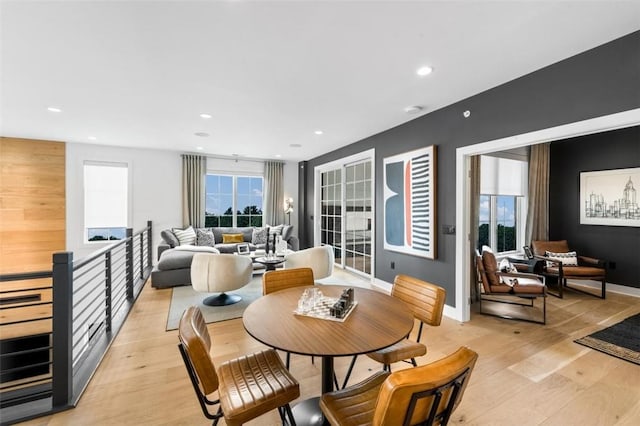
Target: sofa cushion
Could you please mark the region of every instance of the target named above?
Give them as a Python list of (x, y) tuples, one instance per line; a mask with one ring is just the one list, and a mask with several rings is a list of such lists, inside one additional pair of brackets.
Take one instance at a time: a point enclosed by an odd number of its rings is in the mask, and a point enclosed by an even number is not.
[(162, 270), (169, 270), (185, 268), (190, 268), (192, 256), (196, 253), (203, 253), (201, 252), (216, 254), (220, 254), (219, 250), (213, 247), (188, 245), (182, 245), (172, 249), (168, 250), (162, 253), (158, 262), (157, 269)]
[(223, 239), (222, 243), (224, 244), (233, 243), (240, 243), (244, 242), (243, 234), (239, 233), (241, 234), (224, 234), (222, 235)]
[(178, 239), (175, 235), (172, 230), (168, 229), (164, 229), (166, 230), (161, 231), (161, 236), (164, 241), (172, 248), (177, 246), (181, 244), (180, 243)]
[(186, 244), (190, 245), (194, 245), (196, 241), (196, 233), (193, 227), (190, 226), (185, 229), (173, 228), (173, 232), (176, 236), (180, 243), (180, 245)]
[(204, 228), (196, 229), (196, 236), (197, 234), (196, 244), (199, 246), (208, 246), (213, 247), (215, 244), (215, 240), (214, 235), (211, 229)]
[(211, 229), (214, 235), (216, 244), (223, 243), (223, 234), (243, 234), (243, 241), (248, 243), (252, 241), (253, 227), (238, 227), (240, 228), (232, 227), (213, 227)]
[(168, 250), (162, 254), (158, 263), (157, 268), (160, 270), (169, 270), (186, 268), (190, 268), (192, 259), (194, 252), (186, 251)]

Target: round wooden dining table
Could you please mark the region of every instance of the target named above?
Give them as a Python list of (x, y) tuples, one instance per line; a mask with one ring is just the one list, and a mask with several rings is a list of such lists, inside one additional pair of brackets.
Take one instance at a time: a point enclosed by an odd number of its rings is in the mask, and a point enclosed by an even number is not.
[[(243, 323), (246, 330), (252, 337), (270, 347), (297, 354), (322, 357), (322, 393), (333, 391), (333, 358), (337, 356), (349, 356), (367, 353), (384, 348), (396, 343), (407, 336), (411, 331), (414, 321), (411, 311), (404, 302), (380, 292), (361, 288), (354, 288), (354, 299), (357, 303), (353, 310), (343, 322), (305, 316), (294, 314), (301, 295), (306, 287), (298, 287), (272, 293), (260, 298), (249, 305), (243, 313)], [(313, 398), (296, 405), (293, 409), (297, 425), (314, 424), (322, 424), (323, 418), (318, 405), (319, 398)], [(320, 285), (319, 287), (325, 296), (338, 298), (346, 286)]]

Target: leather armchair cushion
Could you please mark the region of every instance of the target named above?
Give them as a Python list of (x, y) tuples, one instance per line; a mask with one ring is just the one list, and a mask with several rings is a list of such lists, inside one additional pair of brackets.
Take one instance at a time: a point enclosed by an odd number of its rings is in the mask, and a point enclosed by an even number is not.
[[(502, 285), (500, 279), (496, 273), (498, 271), (498, 267), (496, 259), (493, 253), (485, 250), (482, 254), (482, 260), (484, 269), (486, 273), (487, 278), (491, 287), (497, 287)], [(506, 292), (509, 292), (508, 288)]]
[[(563, 276), (571, 278), (572, 277), (580, 277), (584, 278), (591, 277), (602, 277), (605, 275), (605, 271), (603, 268), (599, 268), (587, 266), (563, 266)], [(552, 274), (559, 274), (559, 267), (547, 267), (546, 272)]]
[(540, 256), (544, 256), (546, 251), (558, 253), (565, 253), (570, 251), (569, 246), (567, 240), (548, 241), (534, 240), (531, 245), (532, 250), (534, 255)]

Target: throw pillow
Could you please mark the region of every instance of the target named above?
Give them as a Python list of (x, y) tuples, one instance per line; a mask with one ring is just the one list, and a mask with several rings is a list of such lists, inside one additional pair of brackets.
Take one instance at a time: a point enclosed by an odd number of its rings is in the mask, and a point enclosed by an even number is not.
[[(577, 254), (575, 251), (563, 253), (554, 253), (556, 252), (545, 251), (545, 257), (546, 257), (557, 262), (561, 262), (563, 266), (578, 266), (577, 258)], [(547, 267), (554, 267), (555, 265), (551, 262), (547, 262)]]
[(255, 245), (262, 244), (266, 244), (269, 230), (269, 228), (264, 227), (266, 228), (254, 228), (253, 230), (251, 243)]
[(283, 240), (288, 241), (291, 236), (293, 232), (293, 225), (284, 225), (282, 232), (282, 236)]
[(212, 247), (215, 245), (215, 241), (213, 233), (210, 229), (196, 229), (197, 240), (196, 245), (199, 246), (208, 246)]
[(223, 240), (223, 244), (234, 243), (240, 243), (244, 242), (243, 234), (222, 234)]
[(174, 228), (173, 231), (179, 241), (180, 245), (184, 245), (187, 244), (191, 245), (195, 245), (196, 239), (196, 233), (191, 225), (185, 229)]
[(273, 236), (274, 235), (282, 235), (284, 225), (272, 226), (267, 225), (269, 228), (269, 234)]
[(518, 273), (518, 271), (516, 267), (510, 263), (508, 259), (505, 258), (500, 261), (499, 268), (500, 271), (506, 273)]
[(173, 248), (180, 245), (180, 243), (178, 239), (171, 229), (167, 229), (162, 231), (161, 232), (161, 236), (164, 241), (172, 248)]

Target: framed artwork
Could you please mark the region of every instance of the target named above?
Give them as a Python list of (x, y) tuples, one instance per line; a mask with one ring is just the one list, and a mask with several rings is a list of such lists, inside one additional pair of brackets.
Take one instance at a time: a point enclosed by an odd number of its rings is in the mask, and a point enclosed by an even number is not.
[(640, 198), (636, 186), (640, 184), (640, 168), (632, 168), (600, 171), (580, 172), (580, 224), (640, 227)]
[(436, 146), (431, 146), (384, 158), (383, 163), (383, 173), (384, 187), (383, 191), (384, 211), (384, 249), (432, 259), (436, 258), (436, 162)]

